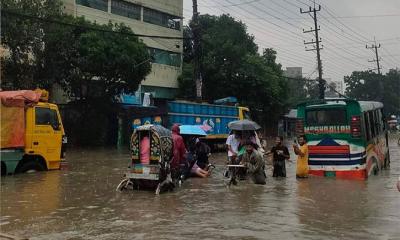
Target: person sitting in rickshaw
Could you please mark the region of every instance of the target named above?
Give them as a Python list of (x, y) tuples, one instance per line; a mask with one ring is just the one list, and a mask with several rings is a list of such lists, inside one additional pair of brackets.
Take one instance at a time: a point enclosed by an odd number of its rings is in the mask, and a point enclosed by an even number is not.
[(198, 137), (195, 140), (195, 146), (194, 150), (195, 150), (196, 161), (191, 169), (191, 173), (197, 176), (205, 178), (211, 175), (211, 172), (214, 167), (213, 165), (209, 163), (209, 157), (211, 150), (209, 146), (201, 141)]
[(252, 180), (255, 184), (266, 184), (265, 164), (262, 156), (256, 149), (255, 144), (250, 141), (247, 141), (243, 144), (245, 148), (245, 152), (240, 156), (240, 164), (245, 166), (247, 174)]
[(141, 164), (143, 164), (148, 165), (150, 162), (150, 139), (147, 135), (143, 136), (140, 142), (140, 160)]
[(211, 166), (213, 169), (213, 165), (209, 163), (208, 158), (210, 154), (210, 147), (206, 144), (200, 141), (200, 139), (196, 137), (191, 137), (188, 141), (188, 151), (186, 160), (187, 160), (185, 165), (182, 171), (183, 175), (182, 178), (184, 179), (193, 176), (203, 177), (204, 178), (210, 176), (211, 173), (210, 168)]

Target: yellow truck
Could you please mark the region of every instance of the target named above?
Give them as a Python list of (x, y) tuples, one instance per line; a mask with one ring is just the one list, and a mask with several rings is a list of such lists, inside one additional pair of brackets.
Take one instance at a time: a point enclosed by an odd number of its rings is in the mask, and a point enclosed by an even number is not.
[(65, 157), (65, 150), (66, 138), (58, 106), (54, 104), (48, 103), (48, 91), (38, 89), (33, 91), (29, 90), (11, 91), (0, 91), (1, 105), (1, 147), (0, 151), (1, 171), (2, 176), (10, 174), (34, 171), (42, 171), (47, 170), (60, 169), (61, 162)]

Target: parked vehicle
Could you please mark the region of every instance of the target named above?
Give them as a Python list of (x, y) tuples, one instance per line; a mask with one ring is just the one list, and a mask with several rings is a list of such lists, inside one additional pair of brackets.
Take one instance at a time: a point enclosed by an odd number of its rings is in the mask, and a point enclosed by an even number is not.
[(373, 173), (375, 174), (380, 170), (389, 166), (390, 162), (387, 131), (385, 125), (383, 110), (383, 104), (379, 102), (358, 101), (349, 99), (340, 99), (330, 99), (311, 101), (298, 105), (298, 109), (297, 134), (305, 134), (308, 142), (309, 154), (309, 173), (314, 175), (325, 176), (332, 176), (348, 178), (359, 178), (364, 179)]
[[(145, 189), (155, 189), (156, 194), (169, 190), (173, 190), (176, 184), (172, 178), (170, 166), (170, 162), (172, 158), (173, 144), (171, 131), (161, 126), (149, 124), (137, 127), (131, 137), (130, 148), (131, 146), (131, 161), (129, 165), (128, 170), (124, 178), (117, 187), (117, 190), (121, 191), (130, 188), (138, 190)], [(143, 152), (147, 153), (146, 160), (143, 155)], [(142, 149), (146, 143), (148, 149)]]
[(1, 175), (13, 174), (23, 172), (59, 169), (61, 160), (65, 159), (65, 148), (66, 138), (60, 114), (57, 105), (48, 103), (48, 92), (44, 90), (37, 90), (33, 91), (27, 90), (19, 91), (0, 91), (1, 105)]
[(245, 107), (233, 106), (218, 104), (197, 103), (186, 101), (170, 101), (167, 105), (167, 111), (164, 115), (150, 116), (133, 120), (133, 128), (146, 124), (162, 125), (169, 128), (175, 123), (186, 125), (201, 125), (202, 129), (206, 131), (207, 135), (205, 138), (210, 141), (215, 141), (220, 142), (228, 137), (229, 132), (228, 123), (237, 120), (250, 119), (249, 114), (249, 109)]

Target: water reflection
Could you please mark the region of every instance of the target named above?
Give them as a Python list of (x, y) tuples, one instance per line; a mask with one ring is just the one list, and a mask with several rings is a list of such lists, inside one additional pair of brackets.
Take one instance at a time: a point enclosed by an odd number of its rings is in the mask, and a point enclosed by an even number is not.
[(337, 236), (339, 230), (344, 234), (356, 234), (358, 230), (354, 231), (355, 224), (362, 224), (363, 219), (369, 215), (367, 192), (366, 190), (367, 184), (365, 181), (352, 181), (323, 178), (298, 179), (297, 190), (297, 202), (299, 221), (306, 229), (324, 236)]
[[(22, 221), (39, 217), (50, 214), (60, 207), (60, 190), (61, 192), (60, 175), (58, 172), (39, 172), (41, 173), (36, 173), (6, 177), (2, 179), (1, 188), (2, 186), (1, 210), (2, 216), (12, 216)], [(34, 181), (30, 180), (35, 177)]]

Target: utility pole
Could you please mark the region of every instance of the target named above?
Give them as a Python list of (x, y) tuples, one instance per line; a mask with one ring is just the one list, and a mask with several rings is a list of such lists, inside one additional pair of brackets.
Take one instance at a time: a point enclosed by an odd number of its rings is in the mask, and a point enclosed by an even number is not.
[(366, 48), (369, 49), (374, 49), (375, 51), (375, 56), (376, 58), (372, 60), (367, 61), (370, 62), (376, 62), (377, 64), (377, 68), (373, 70), (377, 70), (379, 75), (381, 74), (380, 68), (381, 70), (380, 63), (379, 61), (381, 60), (378, 55), (378, 48), (382, 47), (381, 46), (380, 44), (377, 45), (375, 40), (375, 43), (370, 46), (366, 45)]
[(198, 17), (199, 15), (197, 5), (197, 0), (192, 0), (193, 4), (193, 14), (192, 18), (191, 27), (193, 35), (193, 48), (194, 58), (194, 79), (196, 86), (196, 95), (197, 101), (201, 101), (202, 99), (202, 80), (200, 68), (200, 33)]
[(315, 44), (313, 49), (307, 49), (306, 47), (306, 51), (317, 51), (317, 55), (318, 75), (319, 95), (319, 99), (324, 99), (325, 91), (325, 82), (322, 78), (322, 65), (320, 55), (320, 50), (323, 50), (320, 47), (321, 37), (320, 39), (318, 33), (320, 29), (320, 28), (317, 24), (317, 12), (321, 10), (321, 6), (319, 5), (318, 4), (318, 9), (315, 8), (315, 3), (314, 1), (314, 6), (312, 9), (310, 6), (308, 11), (303, 11), (300, 7), (300, 13), (304, 14), (305, 13), (313, 13), (312, 17), (314, 21), (314, 29), (307, 30), (307, 31), (303, 29), (303, 33), (305, 33), (314, 32), (315, 36), (315, 41), (311, 40), (313, 41), (308, 42), (304, 41), (304, 44), (307, 45), (311, 44)]
[(383, 101), (384, 97), (384, 90), (383, 79), (381, 73), (380, 59), (378, 53), (378, 48), (382, 47), (381, 46), (381, 44), (378, 44), (377, 46), (375, 39), (374, 40), (374, 44), (371, 44), (371, 46), (366, 45), (366, 49), (373, 49), (375, 52), (375, 59), (371, 60), (368, 60), (368, 62), (376, 62), (377, 66), (377, 68), (372, 70), (377, 70), (378, 74), (381, 78), (382, 79), (379, 79), (380, 100)]

